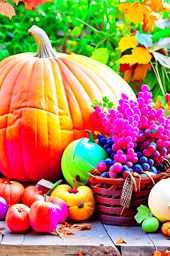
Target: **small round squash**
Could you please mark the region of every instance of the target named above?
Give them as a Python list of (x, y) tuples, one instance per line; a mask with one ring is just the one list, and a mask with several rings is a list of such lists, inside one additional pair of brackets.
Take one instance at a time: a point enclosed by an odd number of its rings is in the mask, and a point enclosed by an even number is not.
[(70, 186), (66, 184), (62, 184), (57, 187), (52, 191), (51, 196), (57, 197), (63, 199), (66, 203), (67, 204), (69, 213), (68, 212), (68, 217), (73, 220), (80, 221), (86, 220), (90, 218), (93, 214), (95, 210), (95, 202), (92, 190), (89, 187), (85, 186), (80, 186), (77, 188), (73, 188)]
[(24, 186), (19, 182), (10, 180), (5, 178), (1, 178), (0, 181), (0, 196), (1, 196), (5, 199), (9, 206), (19, 203), (21, 200), (22, 194), (24, 190)]
[(168, 236), (170, 237), (170, 221), (168, 221), (164, 223), (163, 224), (161, 228), (161, 232), (162, 230), (163, 235)]

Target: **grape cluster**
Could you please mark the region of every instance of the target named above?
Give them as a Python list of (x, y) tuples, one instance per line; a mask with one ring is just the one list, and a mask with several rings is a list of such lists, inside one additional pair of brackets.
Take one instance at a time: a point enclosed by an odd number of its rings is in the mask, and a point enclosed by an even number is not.
[(170, 151), (170, 118), (164, 116), (164, 109), (153, 109), (154, 102), (152, 100), (152, 93), (147, 85), (143, 85), (138, 95), (136, 102), (128, 99), (127, 95), (123, 94), (119, 102), (119, 106), (115, 109), (109, 109), (108, 112), (104, 112), (100, 106), (95, 106), (95, 114), (100, 120), (104, 131), (104, 135), (102, 134), (98, 135), (98, 142), (106, 151), (109, 157), (97, 165), (97, 169), (101, 172), (103, 177), (116, 177), (125, 176), (126, 171), (142, 174), (149, 171), (153, 175), (159, 173), (162, 169), (164, 158)]

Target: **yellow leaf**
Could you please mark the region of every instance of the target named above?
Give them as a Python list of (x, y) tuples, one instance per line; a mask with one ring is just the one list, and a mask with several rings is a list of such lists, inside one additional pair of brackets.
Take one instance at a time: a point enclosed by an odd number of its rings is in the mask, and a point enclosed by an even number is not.
[(149, 64), (138, 64), (134, 71), (133, 81), (140, 80), (144, 81), (145, 78), (148, 71), (149, 70), (151, 70), (151, 65)]
[(157, 12), (161, 10), (163, 10), (163, 3), (162, 2), (164, 1), (160, 0), (144, 0), (143, 3), (143, 5), (145, 5), (149, 7), (153, 12)]
[(122, 37), (120, 41), (119, 42), (118, 47), (120, 48), (121, 52), (125, 51), (126, 49), (133, 48), (138, 45), (138, 41), (136, 37), (137, 36), (131, 35), (133, 36), (126, 36)]
[(130, 55), (125, 55), (121, 57), (120, 62), (122, 64), (128, 64), (132, 65), (137, 63), (140, 64), (148, 64), (152, 57), (152, 56), (148, 51), (146, 48), (142, 47), (137, 47), (132, 50), (132, 54)]
[(128, 9), (126, 15), (125, 13), (125, 18), (133, 23), (137, 25), (138, 23), (143, 21), (143, 17), (146, 11), (148, 12), (149, 11), (146, 6), (143, 5), (138, 2), (136, 2), (132, 4)]
[(132, 4), (127, 2), (123, 3), (119, 4), (118, 3), (117, 8), (124, 13), (128, 13), (127, 12), (129, 8)]
[(12, 5), (9, 4), (5, 2), (1, 1), (0, 2), (0, 14), (4, 15), (5, 16), (6, 16), (11, 19), (12, 17), (16, 15), (15, 11)]

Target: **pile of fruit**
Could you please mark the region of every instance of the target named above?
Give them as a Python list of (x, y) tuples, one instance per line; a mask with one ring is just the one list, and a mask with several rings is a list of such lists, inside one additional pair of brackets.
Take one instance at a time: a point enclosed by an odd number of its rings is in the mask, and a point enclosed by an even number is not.
[(5, 178), (0, 178), (0, 221), (5, 219), (8, 229), (15, 233), (22, 233), (27, 231), (32, 228), (35, 232), (51, 232), (56, 231), (58, 223), (63, 223), (68, 219), (76, 221), (83, 221), (89, 219), (93, 214), (95, 210), (95, 202), (92, 190), (86, 186), (81, 186), (76, 189), (71, 188), (68, 184), (60, 184), (59, 181), (54, 184), (50, 190), (43, 185), (35, 184), (37, 185), (29, 185), (25, 187), (19, 182), (10, 180)]
[(130, 100), (124, 93), (119, 101), (119, 105), (116, 109), (112, 108), (107, 110), (99, 106), (95, 106), (95, 118), (98, 119), (97, 122), (101, 124), (103, 130), (103, 134), (99, 134), (97, 138), (98, 144), (107, 152), (108, 157), (102, 161), (97, 165), (97, 169), (102, 177), (117, 178), (122, 177), (126, 178), (129, 173), (135, 173), (144, 176), (157, 174), (164, 170), (163, 161), (170, 151), (170, 117), (165, 117), (163, 109), (155, 109), (153, 100), (152, 99), (152, 94), (150, 91), (149, 86), (143, 85), (139, 93), (136, 101)]

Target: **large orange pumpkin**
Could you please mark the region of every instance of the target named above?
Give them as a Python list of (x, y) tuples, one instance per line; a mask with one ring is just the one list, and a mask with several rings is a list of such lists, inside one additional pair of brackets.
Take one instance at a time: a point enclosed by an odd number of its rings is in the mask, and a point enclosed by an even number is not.
[(56, 180), (60, 175), (60, 161), (62, 153), (65, 148), (71, 141), (79, 138), (85, 135), (85, 129), (91, 129), (90, 117), (93, 110), (91, 106), (95, 99), (100, 100), (106, 95), (111, 100), (117, 103), (122, 92), (126, 93), (131, 99), (136, 99), (132, 90), (124, 80), (108, 67), (90, 58), (74, 54), (70, 55), (60, 53), (56, 53), (53, 49), (47, 36), (43, 30), (35, 26), (28, 31), (36, 40), (38, 47), (38, 53), (24, 53), (11, 56), (0, 62), (0, 170), (6, 177), (22, 181), (36, 181), (42, 178), (52, 180)]

